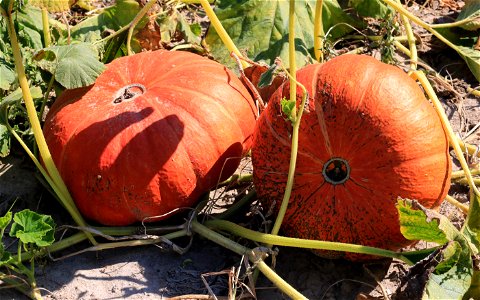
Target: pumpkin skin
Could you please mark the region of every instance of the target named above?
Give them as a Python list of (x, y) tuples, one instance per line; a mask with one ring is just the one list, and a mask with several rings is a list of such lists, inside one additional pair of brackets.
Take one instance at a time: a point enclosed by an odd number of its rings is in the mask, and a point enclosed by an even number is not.
[[(358, 244), (393, 250), (398, 250), (413, 243), (405, 239), (400, 232), (396, 203), (398, 197), (415, 199), (427, 208), (437, 208), (448, 192), (450, 184), (451, 160), (448, 151), (448, 141), (438, 116), (415, 81), (398, 68), (382, 63), (371, 57), (363, 55), (342, 55), (323, 64), (310, 65), (297, 71), (297, 80), (305, 86), (310, 96), (308, 111), (303, 115), (299, 133), (299, 145), (293, 190), (282, 227), (284, 234), (293, 237)], [(284, 97), (289, 98), (289, 83), (285, 82), (271, 97), (268, 106), (257, 122), (253, 140), (252, 155), (254, 182), (259, 198), (267, 208), (274, 204), (274, 211), (278, 212), (286, 185), (290, 157), (292, 125), (281, 112), (280, 100)], [(321, 256), (354, 260), (369, 260), (372, 256), (332, 251), (313, 251)], [(301, 98), (301, 89), (298, 88), (297, 105)]]
[[(90, 87), (65, 91), (56, 101), (49, 112), (43, 130), (53, 158), (81, 213), (87, 218), (106, 225), (126, 225), (152, 217), (174, 212), (177, 208), (190, 207), (195, 204), (201, 195), (232, 174), (238, 165), (240, 157), (250, 148), (255, 121), (255, 105), (249, 93), (238, 78), (221, 64), (191, 53), (159, 51), (146, 52), (114, 60)], [(156, 221), (167, 216), (145, 220)]]

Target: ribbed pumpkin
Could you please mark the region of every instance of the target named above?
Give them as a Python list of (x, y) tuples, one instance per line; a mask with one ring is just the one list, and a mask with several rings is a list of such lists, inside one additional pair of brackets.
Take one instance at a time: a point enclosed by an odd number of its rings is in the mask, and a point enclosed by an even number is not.
[(112, 62), (91, 87), (65, 91), (53, 105), (46, 118), (44, 133), (54, 160), (79, 209), (85, 217), (107, 225), (126, 225), (150, 217), (166, 214), (182, 207), (190, 207), (195, 204), (201, 195), (232, 174), (238, 165), (240, 157), (249, 149), (255, 122), (255, 106), (249, 93), (238, 78), (221, 64), (191, 53), (159, 50), (116, 59)]
[[(299, 136), (299, 151), (292, 194), (282, 228), (285, 235), (302, 238), (351, 243), (397, 250), (412, 243), (401, 235), (396, 207), (397, 197), (415, 199), (428, 208), (437, 208), (447, 194), (450, 184), (451, 162), (449, 155), (447, 138), (438, 116), (418, 85), (402, 71), (396, 67), (382, 63), (367, 55), (342, 55), (323, 64), (310, 65), (297, 71), (297, 80), (305, 86), (310, 96), (309, 111), (303, 115)], [(259, 196), (267, 208), (274, 204), (277, 212), (280, 205), (286, 183), (290, 158), (292, 125), (282, 113), (280, 102), (283, 97), (289, 98), (289, 83), (285, 82), (272, 96), (266, 109), (257, 122), (252, 149), (252, 161), (254, 169), (254, 183)], [(348, 253), (317, 251), (320, 255), (333, 258), (342, 257), (353, 260), (368, 258), (361, 255)], [(297, 102), (301, 97), (299, 88)]]

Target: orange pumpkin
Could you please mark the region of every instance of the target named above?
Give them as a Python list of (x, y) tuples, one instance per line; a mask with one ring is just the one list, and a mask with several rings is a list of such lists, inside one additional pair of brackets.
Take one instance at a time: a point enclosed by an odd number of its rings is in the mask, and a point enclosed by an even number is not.
[[(342, 55), (323, 64), (310, 65), (297, 72), (297, 80), (305, 86), (310, 96), (309, 111), (303, 115), (299, 136), (299, 151), (292, 194), (282, 228), (286, 235), (300, 238), (352, 243), (394, 250), (411, 244), (400, 233), (396, 202), (398, 197), (415, 199), (428, 208), (437, 208), (446, 195), (450, 185), (451, 159), (449, 155), (447, 138), (439, 118), (417, 83), (396, 67), (382, 63), (369, 56), (361, 55)], [(271, 97), (268, 107), (257, 122), (252, 149), (252, 161), (254, 169), (254, 183), (260, 199), (268, 206), (273, 205), (278, 212), (286, 183), (290, 158), (292, 125), (282, 113), (280, 101), (289, 95), (289, 82), (282, 85)], [(348, 253), (317, 251), (321, 256), (361, 259), (366, 256)], [(298, 88), (297, 103), (302, 98)]]
[(149, 221), (163, 219), (167, 213), (174, 212), (177, 208), (190, 207), (195, 204), (201, 195), (232, 174), (238, 165), (240, 157), (249, 149), (255, 122), (255, 106), (249, 93), (238, 78), (230, 71), (220, 64), (197, 55), (185, 52), (171, 52), (159, 50), (117, 59), (110, 63), (92, 87), (65, 91), (53, 105), (47, 117), (44, 127), (44, 133), (54, 160), (79, 209), (85, 217), (107, 225), (125, 225), (154, 216), (163, 216)]

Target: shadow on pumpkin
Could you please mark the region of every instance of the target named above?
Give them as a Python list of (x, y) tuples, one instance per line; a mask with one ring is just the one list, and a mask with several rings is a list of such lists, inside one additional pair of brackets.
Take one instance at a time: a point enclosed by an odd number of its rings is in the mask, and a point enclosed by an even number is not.
[[(77, 134), (66, 147), (80, 149), (88, 149), (88, 151), (68, 151), (72, 154), (64, 161), (67, 165), (62, 166), (62, 173), (71, 172), (66, 178), (71, 180), (67, 183), (81, 212), (88, 218), (106, 225), (123, 225), (131, 223), (146, 216), (158, 214), (151, 201), (155, 197), (162, 197), (168, 186), (162, 186), (156, 191), (151, 188), (151, 181), (155, 176), (159, 181), (166, 163), (172, 157), (183, 137), (184, 131), (184, 124), (176, 115), (170, 115), (154, 121), (144, 129), (140, 124), (150, 117), (154, 111), (150, 106), (136, 112), (124, 112), (102, 121), (94, 123)], [(129, 131), (126, 135), (125, 129)]]

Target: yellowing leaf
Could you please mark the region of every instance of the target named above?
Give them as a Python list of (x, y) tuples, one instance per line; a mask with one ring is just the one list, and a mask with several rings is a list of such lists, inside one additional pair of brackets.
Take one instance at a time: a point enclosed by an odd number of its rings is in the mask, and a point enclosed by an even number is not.
[(75, 0), (30, 0), (29, 3), (30, 5), (41, 8), (46, 8), (48, 12), (61, 12), (69, 10), (71, 6), (75, 3)]

